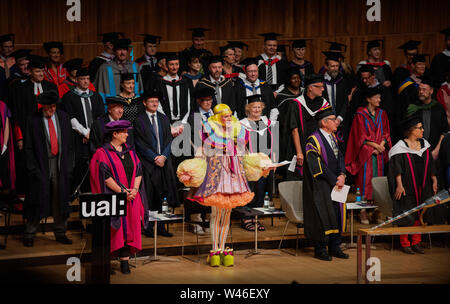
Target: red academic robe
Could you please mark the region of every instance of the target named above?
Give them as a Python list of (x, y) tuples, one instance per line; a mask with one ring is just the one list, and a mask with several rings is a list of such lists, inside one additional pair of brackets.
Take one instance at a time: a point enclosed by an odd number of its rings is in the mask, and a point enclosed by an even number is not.
[(55, 73), (53, 69), (49, 68), (46, 66), (44, 69), (44, 79), (54, 84), (58, 87), (61, 85), (66, 78), (67, 77), (67, 73), (66, 68), (65, 69), (61, 63), (57, 68), (57, 72)]
[(372, 200), (372, 189), (371, 180), (374, 175), (374, 163), (372, 159), (374, 148), (365, 144), (366, 140), (379, 144), (384, 140), (386, 141), (384, 153), (376, 155), (376, 168), (379, 176), (384, 176), (384, 165), (388, 160), (388, 152), (392, 145), (390, 135), (390, 129), (388, 117), (385, 111), (378, 108), (375, 112), (375, 124), (370, 116), (366, 107), (360, 107), (357, 111), (353, 122), (348, 141), (345, 159), (346, 170), (357, 177), (355, 183), (367, 200)]
[[(133, 201), (127, 203), (127, 216), (111, 217), (111, 246), (110, 251), (115, 252), (126, 245), (130, 246), (130, 253), (134, 254), (142, 249), (141, 232), (141, 220), (145, 228), (148, 223), (148, 208), (146, 202), (145, 188), (142, 180), (139, 191), (136, 197)], [(95, 152), (90, 163), (90, 178), (92, 193), (113, 193), (106, 185), (105, 181), (110, 176), (122, 183), (128, 189), (133, 189), (137, 171), (141, 170), (141, 166), (140, 161), (134, 151), (127, 148), (131, 156), (134, 166), (131, 185), (129, 185), (126, 175), (125, 170), (119, 157), (113, 149), (110, 144), (105, 144)]]

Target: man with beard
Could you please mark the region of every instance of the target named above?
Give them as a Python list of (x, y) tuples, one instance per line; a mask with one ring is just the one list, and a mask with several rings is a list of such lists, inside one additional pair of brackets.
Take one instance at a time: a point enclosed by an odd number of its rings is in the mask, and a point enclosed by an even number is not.
[(434, 88), (437, 90), (445, 81), (446, 74), (450, 67), (450, 27), (449, 27), (439, 32), (444, 34), (446, 46), (445, 50), (440, 53), (435, 55), (431, 63), (431, 74), (434, 81)]
[(412, 60), (414, 56), (418, 54), (418, 47), (421, 43), (421, 41), (411, 40), (410, 40), (400, 46), (399, 49), (402, 49), (404, 53), (406, 59), (406, 63), (401, 64), (394, 72), (393, 78), (395, 87), (399, 87), (397, 86), (406, 78), (411, 74), (412, 66)]
[(60, 61), (63, 54), (64, 49), (63, 47), (63, 43), (58, 41), (52, 41), (48, 42), (44, 42), (43, 46), (48, 56), (49, 60), (44, 70), (45, 80), (53, 83), (59, 87), (67, 77), (67, 72), (63, 65)]
[(368, 59), (361, 61), (358, 65), (357, 72), (361, 65), (368, 64), (373, 66), (374, 68), (377, 80), (384, 86), (389, 87), (392, 85), (392, 80), (393, 76), (392, 74), (392, 70), (390, 66), (390, 62), (386, 60), (382, 60), (382, 51), (380, 42), (384, 41), (380, 39), (375, 40), (367, 41), (367, 51)]
[(207, 58), (213, 55), (209, 50), (205, 49), (205, 31), (209, 31), (209, 29), (198, 27), (200, 28), (191, 28), (188, 30), (192, 31), (192, 46), (183, 50), (179, 53), (180, 63), (180, 73), (186, 72), (189, 70), (188, 63), (187, 65), (189, 53), (195, 50), (200, 53), (200, 61), (202, 65), (201, 70), (200, 68), (200, 73), (205, 74), (207, 67)]
[(103, 63), (111, 61), (114, 57), (113, 44), (114, 41), (119, 39), (124, 33), (114, 32), (107, 33), (101, 34), (99, 35), (104, 37), (102, 40), (104, 48), (104, 52), (93, 59), (90, 63), (88, 68), (91, 81), (95, 80), (97, 72), (100, 67)]

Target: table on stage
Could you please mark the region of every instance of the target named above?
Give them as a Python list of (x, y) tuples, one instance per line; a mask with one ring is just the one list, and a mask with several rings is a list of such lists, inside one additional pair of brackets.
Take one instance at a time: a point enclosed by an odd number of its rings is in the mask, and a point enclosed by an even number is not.
[(421, 226), (399, 227), (379, 228), (374, 230), (368, 229), (358, 229), (357, 252), (357, 284), (361, 284), (363, 280), (362, 275), (362, 237), (365, 236), (366, 238), (365, 255), (365, 272), (366, 274), (365, 279), (365, 283), (368, 284), (367, 273), (371, 265), (367, 265), (367, 261), (370, 257), (371, 251), (371, 236), (391, 235), (414, 234), (446, 233), (450, 232), (450, 225), (432, 225), (430, 226)]
[(354, 210), (370, 209), (374, 209), (378, 207), (377, 206), (364, 203), (360, 202), (349, 202), (347, 203), (346, 204), (346, 209), (351, 211), (351, 216), (350, 223), (351, 231), (350, 229), (351, 235), (351, 240), (350, 244), (347, 244), (346, 248), (356, 248), (356, 244), (353, 242), (354, 236), (354, 228), (353, 230), (354, 222)]

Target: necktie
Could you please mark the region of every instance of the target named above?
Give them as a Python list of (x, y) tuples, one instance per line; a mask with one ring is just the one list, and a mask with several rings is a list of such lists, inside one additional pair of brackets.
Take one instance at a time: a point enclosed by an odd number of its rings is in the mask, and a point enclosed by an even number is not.
[(331, 100), (333, 109), (335, 109), (336, 106), (335, 101), (335, 85), (333, 81), (331, 84)]
[(338, 158), (339, 151), (337, 146), (332, 135), (331, 134), (329, 135), (330, 139), (332, 148), (336, 158)]
[(254, 96), (256, 93), (256, 88), (254, 83), (251, 84), (252, 88), (252, 92)]
[(58, 154), (58, 144), (57, 140), (56, 131), (53, 122), (51, 118), (47, 118), (48, 120), (48, 125), (50, 138), (51, 152), (52, 155), (55, 156)]
[(272, 59), (268, 59), (268, 63), (267, 68), (268, 66), (267, 72), (267, 76), (266, 78), (267, 82), (269, 85), (272, 84), (273, 80), (272, 68), (271, 61), (272, 63)]
[(83, 98), (82, 99), (83, 103), (84, 103), (86, 114), (87, 119), (86, 124), (86, 128), (88, 128), (89, 129), (93, 122), (92, 111), (89, 100), (89, 99), (85, 97)]
[(217, 104), (221, 104), (221, 97), (220, 93), (219, 82), (215, 82), (215, 84), (216, 98)]
[(207, 120), (209, 118), (211, 114), (209, 113), (211, 112), (208, 112), (204, 113), (204, 114)]
[(157, 141), (157, 149), (159, 155), (160, 153), (160, 145), (159, 134), (158, 129), (156, 123), (156, 117), (155, 119), (156, 114), (152, 114), (151, 117), (151, 121), (152, 127), (156, 137)]
[(172, 89), (173, 103), (173, 107), (172, 112), (173, 110), (173, 114), (176, 118), (178, 115), (178, 101), (177, 90), (176, 79), (172, 80)]

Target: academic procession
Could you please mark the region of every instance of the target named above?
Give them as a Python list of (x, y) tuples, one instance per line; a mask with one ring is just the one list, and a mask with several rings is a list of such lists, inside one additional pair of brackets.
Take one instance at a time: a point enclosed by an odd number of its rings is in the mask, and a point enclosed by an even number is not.
[[(1, 0), (0, 48), (0, 281), (8, 283), (107, 284), (178, 284), (171, 299), (200, 299), (203, 294), (184, 288), (196, 284), (289, 284), (294, 287), (300, 284), (371, 283), (380, 284), (450, 284), (450, 90), (450, 3), (446, 1), (357, 1), (181, 1), (23, 1)], [(257, 290), (247, 294), (275, 303), (276, 290)], [(211, 291), (210, 300), (226, 296)]]

